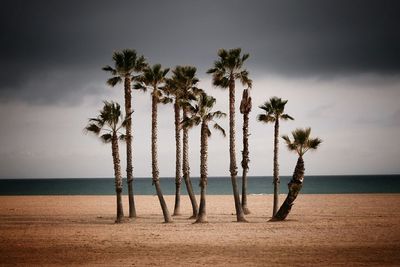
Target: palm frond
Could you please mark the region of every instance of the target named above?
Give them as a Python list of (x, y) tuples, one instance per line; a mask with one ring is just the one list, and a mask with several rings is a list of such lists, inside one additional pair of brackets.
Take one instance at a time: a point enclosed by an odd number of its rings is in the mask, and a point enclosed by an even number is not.
[(275, 122), (275, 117), (265, 114), (259, 114), (257, 117), (257, 119), (259, 122), (270, 123)]
[(108, 65), (106, 65), (106, 66), (101, 69), (108, 72), (110, 72), (113, 76), (117, 75), (117, 71), (115, 69)]
[(126, 141), (126, 135), (124, 134), (120, 134), (118, 138), (120, 141)]
[(102, 127), (104, 125), (104, 121), (102, 119), (98, 118), (89, 118), (89, 122), (97, 123), (95, 124), (98, 125), (100, 127)]
[(221, 134), (225, 137), (226, 137), (226, 133), (224, 129), (217, 123), (214, 123), (213, 127), (215, 127), (213, 128), (221, 132)]
[(281, 136), (282, 138), (286, 143), (288, 150), (292, 151), (296, 151), (297, 147), (295, 143), (293, 143), (287, 135), (283, 135)]
[(308, 140), (308, 144), (307, 145), (309, 148), (314, 150), (317, 149), (322, 142), (323, 141), (319, 138), (315, 138)]
[(118, 128), (122, 128), (126, 127), (127, 123), (129, 120), (130, 119), (132, 119), (132, 114), (134, 113), (133, 109), (130, 114), (127, 115), (124, 119), (121, 124), (121, 127)]
[(210, 112), (210, 117), (211, 119), (218, 118), (218, 119), (220, 118), (224, 118), (228, 115), (227, 114), (221, 111), (216, 111), (211, 113)]
[(107, 84), (111, 86), (112, 87), (113, 87), (117, 84), (122, 82), (122, 78), (119, 76), (115, 76), (111, 78), (110, 77), (107, 81)]
[(249, 58), (249, 54), (243, 54), (241, 61), (243, 62), (247, 60)]
[(206, 92), (202, 89), (197, 87), (193, 87), (191, 88), (192, 94), (192, 95), (196, 96), (202, 94)]
[(160, 98), (159, 101), (160, 103), (164, 104), (168, 104), (173, 102), (173, 98), (164, 96), (165, 97)]
[(148, 68), (148, 63), (147, 63), (145, 58), (143, 55), (138, 58), (137, 59), (136, 64), (135, 62), (135, 66), (134, 68), (135, 72), (139, 72), (143, 71), (147, 66)]
[(262, 105), (259, 106), (260, 109), (264, 110), (267, 114), (271, 114), (273, 113), (272, 110), (271, 103), (267, 101), (268, 102), (266, 102)]
[(100, 140), (101, 139), (103, 143), (107, 143), (111, 142), (112, 138), (112, 134), (106, 133), (108, 134), (104, 134), (100, 136)]
[(239, 79), (243, 86), (247, 86), (248, 88), (252, 88), (252, 81), (249, 77), (249, 72), (246, 70), (244, 70), (238, 73), (235, 73), (234, 76), (235, 79)]
[(200, 124), (201, 120), (198, 116), (191, 116), (193, 117), (188, 117), (182, 120), (179, 125), (181, 129), (182, 128), (185, 128), (190, 129)]
[(140, 90), (144, 92), (148, 91), (147, 90), (147, 88), (143, 83), (139, 82), (135, 82), (137, 83), (134, 83), (133, 88), (135, 90)]
[(287, 114), (282, 114), (280, 117), (281, 119), (286, 120), (294, 120), (294, 118)]
[(306, 145), (307, 142), (309, 138), (311, 130), (311, 128), (307, 128), (303, 129), (299, 128), (295, 130), (292, 133), (294, 140), (294, 142), (298, 144), (303, 146)]
[(98, 124), (93, 123), (89, 123), (85, 128), (85, 130), (84, 128), (85, 133), (89, 132), (93, 133), (97, 135), (100, 133), (101, 129), (102, 128), (97, 125)]
[(230, 87), (229, 86), (229, 79), (226, 77), (214, 77), (212, 81), (213, 85), (217, 87), (226, 88)]
[(217, 68), (211, 68), (207, 70), (206, 73), (208, 74), (212, 74), (216, 72), (217, 70)]
[(206, 132), (208, 137), (211, 137), (212, 134), (207, 124), (206, 127)]

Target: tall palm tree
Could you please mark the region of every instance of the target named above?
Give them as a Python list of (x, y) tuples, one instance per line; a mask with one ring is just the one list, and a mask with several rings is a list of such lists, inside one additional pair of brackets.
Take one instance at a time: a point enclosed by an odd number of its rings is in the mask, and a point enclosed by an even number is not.
[(211, 112), (217, 99), (204, 93), (198, 97), (194, 106), (189, 104), (187, 106), (190, 111), (192, 115), (190, 117), (186, 117), (182, 122), (183, 128), (190, 128), (201, 124), (201, 134), (200, 167), (200, 182), (201, 194), (199, 211), (197, 219), (194, 223), (203, 223), (207, 222), (206, 209), (206, 200), (207, 178), (207, 168), (208, 146), (208, 138), (212, 135), (209, 126), (209, 122), (214, 122), (213, 129), (219, 130), (225, 137), (225, 131), (219, 124), (214, 121), (215, 118), (221, 118), (226, 116), (226, 114), (220, 111)]
[(316, 150), (323, 141), (319, 138), (310, 138), (311, 128), (306, 128), (304, 129), (297, 129), (292, 132), (293, 140), (292, 140), (286, 135), (282, 136), (286, 143), (288, 149), (298, 154), (298, 158), (294, 172), (291, 180), (288, 185), (289, 192), (284, 202), (276, 214), (274, 215), (273, 220), (284, 220), (288, 215), (291, 209), (296, 198), (302, 187), (304, 178), (304, 172), (305, 172), (303, 156), (307, 151), (312, 150)]
[(266, 112), (263, 114), (259, 114), (257, 118), (259, 122), (270, 123), (274, 123), (274, 147), (273, 170), (274, 197), (273, 200), (273, 212), (272, 217), (276, 214), (278, 206), (279, 200), (279, 186), (280, 182), (279, 173), (278, 152), (279, 140), (279, 120), (295, 120), (289, 115), (284, 113), (285, 106), (288, 101), (276, 97), (272, 97), (269, 101), (265, 102), (262, 106), (258, 107)]
[[(173, 93), (171, 94), (175, 95), (175, 111), (180, 107), (183, 111), (183, 121), (187, 118), (189, 114), (188, 108), (184, 105), (179, 104), (185, 102), (195, 99), (196, 95), (198, 95), (203, 91), (195, 86), (199, 81), (196, 75), (196, 68), (192, 66), (177, 66), (173, 71), (173, 75), (170, 81), (172, 85)], [(183, 155), (182, 168), (183, 176), (186, 186), (189, 197), (191, 201), (192, 209), (192, 216), (189, 218), (196, 218), (198, 213), (198, 207), (196, 199), (190, 177), (189, 154), (189, 139), (188, 128), (183, 127), (183, 136), (182, 140), (183, 146)], [(175, 112), (175, 118), (177, 118)], [(178, 131), (176, 128), (176, 132)]]
[(181, 108), (179, 104), (181, 98), (182, 92), (174, 79), (167, 79), (166, 83), (165, 90), (168, 96), (172, 97), (173, 100), (175, 125), (175, 146), (176, 144), (175, 157), (175, 200), (173, 216), (181, 215), (180, 207), (181, 199), (181, 195), (180, 195), (182, 179), (181, 171), (182, 163), (181, 135), (181, 129), (180, 125), (181, 119)]
[(240, 111), (243, 115), (243, 140), (242, 163), (241, 161), (242, 169), (242, 201), (241, 203), (244, 214), (250, 214), (250, 211), (247, 205), (247, 175), (249, 167), (249, 146), (248, 142), (249, 132), (249, 114), (252, 108), (252, 102), (250, 94), (249, 89), (245, 89), (243, 92), (242, 98), (240, 106)]
[(239, 48), (227, 50), (221, 48), (218, 52), (219, 59), (214, 62), (214, 67), (208, 70), (207, 73), (212, 75), (212, 82), (214, 86), (224, 88), (229, 88), (229, 124), (230, 172), (232, 184), (237, 220), (239, 222), (246, 222), (241, 204), (236, 178), (237, 174), (237, 170), (235, 146), (235, 81), (238, 80), (242, 83), (242, 85), (251, 88), (252, 82), (249, 78), (249, 72), (243, 68), (244, 63), (248, 58), (250, 54), (245, 54), (241, 55), (241, 49)]
[(118, 140), (126, 139), (124, 135), (119, 132), (124, 127), (125, 127), (131, 115), (130, 113), (126, 118), (122, 120), (122, 115), (119, 104), (114, 102), (109, 102), (105, 101), (104, 106), (99, 115), (95, 118), (89, 119), (89, 122), (85, 129), (86, 132), (90, 132), (100, 137), (101, 140), (105, 143), (111, 143), (113, 162), (114, 167), (115, 183), (116, 192), (117, 208), (117, 212), (116, 223), (121, 223), (124, 217), (122, 201), (122, 179), (120, 161), (118, 144)]
[(134, 85), (135, 89), (139, 89), (146, 90), (149, 88), (151, 90), (152, 102), (152, 145), (151, 149), (152, 153), (152, 181), (155, 186), (156, 190), (162, 210), (165, 222), (168, 223), (173, 221), (168, 210), (168, 208), (164, 199), (160, 184), (159, 177), (158, 161), (157, 144), (157, 120), (158, 110), (157, 108), (159, 103), (168, 103), (172, 101), (168, 98), (163, 95), (163, 86), (165, 86), (166, 76), (169, 71), (169, 68), (163, 69), (160, 64), (156, 64), (151, 67), (148, 67), (143, 70), (143, 74), (137, 78), (138, 82)]
[[(114, 52), (113, 56), (114, 68), (108, 65), (102, 68), (105, 71), (111, 73), (112, 77), (107, 80), (107, 84), (113, 87), (120, 83), (124, 82), (125, 106), (125, 114), (131, 114), (132, 110), (131, 104), (132, 92), (131, 81), (136, 77), (133, 75), (140, 73), (147, 65), (144, 56), (138, 56), (135, 50), (131, 49), (125, 49), (125, 50)], [(129, 117), (126, 126), (126, 143), (127, 147), (126, 151), (127, 155), (127, 178), (128, 188), (129, 210), (129, 217), (132, 218), (136, 217), (136, 212), (133, 191), (133, 174), (132, 151), (132, 122), (131, 117)]]

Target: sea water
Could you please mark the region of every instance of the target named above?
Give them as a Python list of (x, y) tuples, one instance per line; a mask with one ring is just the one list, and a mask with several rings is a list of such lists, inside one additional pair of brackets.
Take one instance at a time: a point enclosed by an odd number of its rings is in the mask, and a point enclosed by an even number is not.
[[(111, 195), (115, 194), (114, 178), (72, 178), (64, 179), (56, 178), (54, 179), (0, 179), (0, 195)], [(307, 194), (338, 194), (361, 193), (400, 193), (400, 175), (348, 175), (338, 176), (323, 175), (319, 176), (305, 176), (302, 193)], [(248, 194), (271, 194), (273, 191), (272, 176), (253, 176), (248, 178)], [(232, 186), (230, 177), (209, 177), (207, 193), (211, 195), (228, 195), (232, 194)], [(134, 193), (138, 195), (152, 195), (156, 193), (151, 178), (136, 178), (134, 181)], [(165, 195), (175, 195), (175, 178), (168, 177), (160, 179), (162, 190)], [(287, 184), (290, 180), (290, 176), (282, 176), (281, 180), (280, 193), (287, 193)], [(191, 179), (196, 194), (199, 194), (199, 178), (195, 177)], [(182, 179), (181, 194), (187, 194), (185, 185)], [(123, 193), (127, 195), (127, 186), (125, 178), (124, 183)], [(237, 178), (239, 191), (241, 191), (241, 177)]]

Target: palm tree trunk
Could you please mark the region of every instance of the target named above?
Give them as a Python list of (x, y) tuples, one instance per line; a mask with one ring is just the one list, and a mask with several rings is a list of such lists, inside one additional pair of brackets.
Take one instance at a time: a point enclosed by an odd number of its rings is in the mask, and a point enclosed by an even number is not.
[(180, 108), (178, 104), (175, 99), (174, 107), (175, 119), (175, 131), (176, 153), (176, 163), (175, 184), (176, 188), (175, 193), (175, 201), (173, 217), (181, 214), (180, 211), (180, 190), (182, 181), (181, 170), (181, 139), (180, 133), (181, 131), (179, 126), (180, 120)]
[(172, 219), (169, 213), (168, 208), (164, 199), (161, 188), (159, 178), (158, 162), (157, 147), (157, 105), (158, 103), (157, 98), (153, 93), (152, 98), (152, 168), (153, 184), (155, 185), (157, 194), (162, 210), (164, 218), (165, 223), (173, 222), (172, 221)]
[[(133, 189), (133, 176), (132, 153), (132, 125), (131, 127), (132, 122), (131, 117), (129, 117), (126, 124), (126, 135), (127, 167), (126, 172), (127, 170), (128, 195), (129, 205), (129, 217), (132, 218), (136, 217), (136, 212), (134, 200)], [(127, 116), (131, 114), (132, 110), (131, 105), (131, 81), (130, 77), (126, 77), (124, 81), (125, 101), (125, 113)]]
[(279, 120), (277, 117), (275, 121), (274, 136), (274, 148), (273, 169), (273, 177), (274, 175), (273, 181), (274, 187), (273, 208), (273, 212), (272, 217), (274, 217), (277, 212), (278, 207), (279, 203), (279, 186), (280, 182), (279, 175), (278, 151), (279, 139)]
[(304, 178), (304, 171), (305, 171), (303, 159), (301, 155), (298, 159), (292, 178), (288, 185), (289, 192), (284, 202), (278, 211), (273, 218), (273, 220), (284, 220), (288, 215), (291, 210), (291, 209), (296, 198), (302, 187)]
[(123, 220), (124, 214), (123, 210), (122, 197), (122, 179), (120, 161), (119, 155), (118, 140), (117, 133), (114, 132), (112, 138), (112, 153), (114, 169), (115, 180), (116, 196), (117, 216), (115, 222), (120, 224)]
[(249, 152), (248, 135), (249, 137), (248, 131), (249, 119), (248, 115), (249, 115), (246, 111), (243, 115), (243, 144), (242, 159), (242, 163), (241, 161), (243, 171), (242, 174), (242, 207), (244, 214), (249, 214), (251, 213), (247, 206), (247, 175), (249, 167), (248, 162), (249, 164)]
[(206, 200), (207, 178), (207, 164), (208, 144), (207, 125), (203, 122), (201, 126), (201, 140), (200, 163), (200, 176), (201, 174), (200, 181), (201, 194), (199, 212), (197, 219), (195, 223), (206, 223), (207, 221), (206, 210)]
[[(191, 202), (192, 208), (192, 216), (189, 218), (193, 219), (197, 218), (198, 212), (198, 208), (196, 199), (190, 178), (189, 156), (188, 151), (189, 147), (188, 140), (188, 130), (187, 128), (183, 128), (183, 162), (182, 167), (183, 175), (187, 190)], [(183, 112), (183, 119), (187, 119), (187, 111), (184, 107)]]
[(236, 177), (237, 175), (237, 171), (235, 145), (235, 83), (232, 75), (229, 84), (229, 117), (230, 129), (229, 135), (230, 147), (230, 171), (235, 205), (237, 220), (237, 222), (246, 222), (240, 200)]

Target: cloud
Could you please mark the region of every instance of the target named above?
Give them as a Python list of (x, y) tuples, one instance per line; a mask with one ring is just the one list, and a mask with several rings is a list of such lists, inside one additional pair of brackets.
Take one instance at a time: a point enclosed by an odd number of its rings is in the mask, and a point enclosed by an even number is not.
[(378, 75), (398, 75), (400, 71), (400, 36), (398, 32), (400, 3), (396, 1), (347, 1), (341, 0), (325, 2), (317, 1), (195, 1), (120, 1), (116, 3), (105, 1), (73, 1), (63, 2), (43, 1), (27, 2), (14, 0), (2, 2), (0, 21), (1, 34), (0, 39), (0, 98), (4, 101), (17, 99), (34, 103), (56, 103), (87, 94), (86, 87), (93, 82), (105, 81), (107, 76), (99, 70), (103, 65), (111, 63), (111, 55), (114, 50), (131, 47), (148, 57), (150, 62), (171, 66), (186, 64), (198, 66), (201, 78), (216, 57), (216, 51), (220, 48), (242, 47), (245, 52), (249, 52), (248, 68), (253, 77), (272, 73), (289, 77), (333, 77), (363, 73), (374, 73)]

